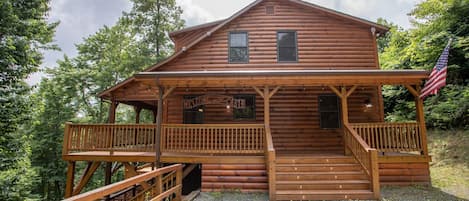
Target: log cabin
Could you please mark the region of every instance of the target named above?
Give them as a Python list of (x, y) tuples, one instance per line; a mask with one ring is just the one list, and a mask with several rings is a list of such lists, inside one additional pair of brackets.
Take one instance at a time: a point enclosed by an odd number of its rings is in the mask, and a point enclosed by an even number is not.
[[(388, 31), (387, 27), (359, 18), (299, 0), (258, 0), (226, 19), (183, 29), (169, 34), (174, 43), (174, 54), (162, 62), (158, 63), (99, 94), (102, 99), (111, 104), (108, 124), (66, 124), (62, 159), (68, 162), (66, 197), (78, 195), (101, 163), (105, 166), (106, 184), (110, 184), (112, 175), (122, 166), (125, 171), (125, 178), (140, 178), (130, 185), (144, 192), (148, 189), (166, 195), (199, 189), (203, 192), (234, 190), (245, 192), (268, 192), (270, 200), (309, 200), (380, 199), (380, 185), (430, 184), (429, 161), (422, 101), (419, 97), (420, 87), (429, 72), (416, 70), (381, 70), (378, 62), (377, 39)], [(381, 89), (383, 85), (403, 85), (415, 98), (416, 121), (411, 122), (384, 122), (384, 104)], [(134, 106), (136, 115), (136, 124), (115, 124), (116, 108), (122, 104)], [(154, 124), (139, 124), (141, 110), (151, 110), (154, 115)], [(73, 181), (78, 160), (88, 162), (80, 181)], [(150, 172), (155, 167), (164, 169), (153, 175), (154, 181), (149, 183), (139, 177)], [(157, 186), (167, 185), (165, 193)], [(184, 164), (183, 168), (172, 164)], [(179, 195), (171, 198), (181, 199)]]

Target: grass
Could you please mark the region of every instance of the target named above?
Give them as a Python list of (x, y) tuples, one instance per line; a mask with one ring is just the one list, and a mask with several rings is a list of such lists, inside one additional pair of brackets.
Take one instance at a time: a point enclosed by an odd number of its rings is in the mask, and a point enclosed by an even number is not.
[[(432, 182), (432, 186), (406, 186), (402, 187), (394, 186), (386, 186), (381, 189), (382, 201), (389, 201), (469, 201), (469, 130), (463, 131), (444, 131), (434, 130), (428, 132), (429, 150), (432, 160), (430, 168)], [(220, 200), (227, 201), (267, 201), (268, 197), (266, 193), (253, 193), (225, 192), (223, 193), (217, 192), (211, 193), (202, 193), (195, 201), (216, 201)]]

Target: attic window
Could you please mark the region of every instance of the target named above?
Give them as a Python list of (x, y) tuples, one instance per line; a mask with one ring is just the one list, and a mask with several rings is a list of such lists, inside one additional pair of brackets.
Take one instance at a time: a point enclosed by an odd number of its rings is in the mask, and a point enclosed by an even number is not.
[(274, 15), (275, 13), (274, 6), (266, 6), (266, 14), (269, 15)]

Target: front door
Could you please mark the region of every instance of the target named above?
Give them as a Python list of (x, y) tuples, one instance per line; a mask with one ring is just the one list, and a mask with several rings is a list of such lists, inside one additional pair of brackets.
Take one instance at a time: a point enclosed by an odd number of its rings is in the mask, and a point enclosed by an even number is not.
[[(204, 109), (205, 109), (204, 105), (200, 105), (192, 108), (184, 108), (183, 117), (183, 123), (186, 124), (203, 124), (204, 120)], [(198, 96), (184, 96), (184, 99), (192, 99)]]

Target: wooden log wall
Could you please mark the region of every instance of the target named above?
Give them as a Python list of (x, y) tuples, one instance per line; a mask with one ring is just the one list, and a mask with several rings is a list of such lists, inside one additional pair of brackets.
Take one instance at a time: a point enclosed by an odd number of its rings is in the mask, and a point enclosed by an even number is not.
[[(373, 38), (369, 27), (325, 14), (320, 11), (278, 0), (269, 0), (261, 3), (250, 10), (196, 45), (175, 60), (159, 68), (158, 71), (218, 70), (288, 69), (377, 69), (376, 63), (376, 48), (373, 42)], [(229, 64), (228, 59), (228, 35), (230, 31), (247, 31), (249, 36), (249, 64)], [(298, 37), (298, 62), (282, 63), (277, 62), (277, 32), (283, 30), (296, 30)], [(179, 48), (183, 44), (187, 44), (187, 37), (182, 36), (181, 41), (175, 42)], [(266, 14), (266, 6), (274, 6), (274, 14)], [(200, 31), (194, 31), (194, 36), (200, 35)], [(201, 29), (204, 34), (206, 29)], [(197, 38), (190, 37), (193, 41)]]
[(202, 192), (240, 190), (243, 192), (268, 192), (268, 185), (266, 169), (264, 162), (259, 164), (202, 164)]
[(423, 185), (430, 184), (430, 175), (429, 166), (428, 162), (403, 162), (401, 163), (379, 163), (380, 183), (383, 185), (410, 185), (421, 184)]
[[(281, 152), (297, 153), (314, 152), (338, 152), (342, 153), (343, 149), (342, 142), (342, 138), (340, 132), (333, 129), (320, 129), (318, 106), (318, 95), (325, 94), (334, 94), (328, 87), (283, 87), (271, 98), (271, 127), (273, 140), (276, 151)], [(178, 124), (183, 123), (183, 114), (182, 101), (184, 95), (222, 94), (224, 95), (247, 94), (256, 94), (256, 120), (233, 120), (233, 114), (231, 109), (227, 109), (222, 105), (206, 105), (204, 111), (204, 124), (233, 124), (240, 123), (244, 124), (255, 123), (263, 124), (263, 98), (257, 95), (252, 88), (247, 87), (245, 88), (235, 88), (217, 89), (213, 88), (203, 89), (195, 88), (179, 89), (175, 90), (171, 96), (169, 96), (165, 103), (165, 114), (164, 123)], [(380, 122), (379, 108), (376, 87), (359, 87), (349, 98), (349, 114), (351, 122)], [(370, 99), (373, 106), (372, 108), (367, 108), (363, 105), (366, 99)]]

